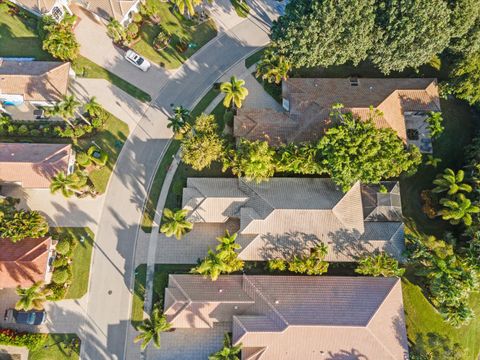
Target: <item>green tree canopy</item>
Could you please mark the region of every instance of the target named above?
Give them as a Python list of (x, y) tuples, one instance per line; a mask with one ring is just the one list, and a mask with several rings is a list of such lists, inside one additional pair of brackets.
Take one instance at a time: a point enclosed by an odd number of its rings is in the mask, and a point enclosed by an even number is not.
[[(466, 101), (471, 105), (480, 103), (480, 51), (469, 55), (458, 63), (453, 70), (451, 74), (451, 81), (450, 86), (454, 94), (459, 98)], [(480, 35), (478, 41), (480, 44)]]
[(245, 81), (241, 79), (238, 79), (234, 76), (232, 76), (229, 82), (223, 82), (220, 86), (220, 90), (225, 93), (225, 97), (223, 103), (226, 108), (230, 107), (234, 107), (241, 108), (243, 102), (248, 95), (248, 90), (245, 86)]
[(217, 125), (215, 121), (215, 116), (203, 114), (196, 119), (193, 127), (189, 133), (184, 136), (181, 145), (181, 157), (183, 162), (189, 165), (195, 170), (200, 171), (210, 166), (212, 162), (222, 160), (225, 151), (223, 139), (220, 136), (217, 131)]
[(433, 183), (436, 187), (432, 189), (432, 192), (437, 193), (447, 192), (448, 195), (453, 195), (459, 192), (471, 192), (472, 188), (469, 184), (463, 183), (465, 174), (463, 170), (459, 170), (456, 174), (451, 168), (446, 168), (443, 173), (437, 175), (437, 176)]
[(137, 329), (140, 333), (135, 337), (134, 342), (141, 342), (141, 349), (144, 350), (152, 340), (156, 349), (161, 347), (160, 337), (160, 333), (170, 330), (172, 326), (166, 319), (165, 315), (161, 314), (159, 306), (155, 305), (152, 312), (151, 316), (143, 321), (143, 323), (138, 326)]
[(210, 355), (207, 360), (240, 360), (240, 356), (242, 344), (241, 344), (234, 346), (232, 345), (230, 337), (228, 333), (225, 333), (224, 336), (223, 348), (219, 351), (215, 353)]
[(452, 51), (459, 53), (466, 54), (472, 53), (480, 50), (480, 8), (478, 0), (457, 0), (448, 2), (452, 11), (451, 21), (452, 35), (451, 43), (449, 47)]
[(287, 5), (285, 13), (273, 24), (271, 37), (277, 53), (284, 56), (295, 67), (305, 67), (338, 65), (350, 61), (356, 64), (365, 59), (373, 43), (373, 33), (375, 17), (375, 0), (329, 0), (317, 1), (299, 0), (292, 1)]
[(74, 15), (65, 14), (63, 19), (58, 23), (47, 17), (47, 19), (43, 21), (43, 32), (44, 36), (43, 41), (42, 48), (50, 53), (54, 57), (64, 61), (70, 61), (74, 60), (78, 57), (80, 45), (77, 41), (73, 30), (73, 26), (76, 20), (76, 16)]
[(249, 181), (255, 181), (258, 183), (272, 177), (275, 171), (275, 152), (266, 141), (249, 141), (245, 139), (241, 139), (236, 149), (230, 149), (224, 160), (224, 171), (230, 167), (233, 174), (239, 176), (243, 176)]
[(451, 30), (450, 21), (451, 11), (444, 0), (393, 0), (381, 2), (376, 29), (377, 38), (374, 46), (371, 51), (371, 59), (383, 73), (387, 74), (393, 71), (401, 71), (408, 67), (416, 68), (428, 62), (437, 54), (441, 52), (448, 46), (451, 36)]
[(38, 238), (46, 235), (49, 229), (47, 221), (39, 212), (35, 211), (18, 210), (5, 214), (0, 220), (0, 238), (8, 238), (13, 242), (17, 242), (27, 238)]
[(167, 208), (163, 209), (163, 223), (160, 229), (160, 231), (168, 237), (174, 236), (178, 240), (180, 239), (193, 228), (193, 224), (185, 219), (188, 211), (184, 209), (179, 210), (175, 212)]
[(50, 292), (43, 287), (43, 282), (35, 282), (31, 287), (27, 288), (22, 288), (19, 286), (17, 287), (16, 292), (19, 297), (19, 299), (14, 307), (18, 310), (28, 311), (33, 309), (38, 310), (42, 310), (45, 303)]
[(292, 66), (285, 56), (279, 56), (270, 48), (264, 52), (261, 60), (257, 63), (256, 68), (256, 78), (260, 77), (270, 83), (274, 82), (279, 85), (281, 81), (287, 79)]
[[(361, 121), (357, 119), (350, 113), (342, 114), (338, 106), (332, 113), (333, 117), (339, 120), (340, 124), (327, 130), (325, 135), (318, 143), (318, 150), (321, 155), (321, 161), (322, 167), (345, 192), (357, 181), (368, 184), (377, 184), (382, 180), (398, 176), (405, 171), (413, 171), (421, 162), (421, 155), (419, 149), (414, 146), (406, 149), (404, 144), (392, 128), (376, 128), (372, 120)], [(372, 111), (372, 116), (376, 115)]]

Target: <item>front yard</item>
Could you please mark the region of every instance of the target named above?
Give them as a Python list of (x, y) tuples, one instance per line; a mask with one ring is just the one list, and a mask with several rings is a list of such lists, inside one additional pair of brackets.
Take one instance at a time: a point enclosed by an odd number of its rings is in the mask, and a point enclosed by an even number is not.
[(74, 334), (49, 334), (45, 343), (39, 349), (30, 351), (29, 353), (28, 360), (64, 360), (68, 359), (72, 360), (79, 359), (80, 347), (80, 339)]
[[(155, 63), (168, 69), (173, 69), (177, 68), (187, 59), (210, 40), (216, 36), (217, 31), (213, 20), (208, 20), (198, 24), (195, 22), (186, 18), (172, 10), (172, 5), (167, 2), (160, 2), (158, 5), (160, 22), (159, 26), (149, 21), (145, 21), (140, 28), (140, 38), (133, 47), (135, 51), (144, 56)], [(167, 47), (162, 50), (158, 51), (154, 49), (153, 43), (162, 28), (166, 31), (171, 34), (171, 39)]]

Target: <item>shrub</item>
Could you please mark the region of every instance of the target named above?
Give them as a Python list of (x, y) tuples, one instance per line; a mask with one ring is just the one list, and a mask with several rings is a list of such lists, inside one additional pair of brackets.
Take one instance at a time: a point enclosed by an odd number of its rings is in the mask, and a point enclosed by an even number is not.
[(63, 267), (61, 266), (66, 266), (68, 263), (68, 258), (63, 256), (60, 256), (60, 258), (57, 254), (57, 256), (53, 262), (53, 266), (56, 268)]
[(64, 299), (68, 288), (63, 284), (58, 284), (52, 283), (47, 285), (47, 289), (51, 291), (50, 295), (47, 298), (47, 300), (52, 301), (58, 301)]
[(41, 131), (38, 129), (34, 129), (30, 130), (30, 135), (36, 137), (37, 137), (41, 135)]
[(77, 152), (76, 157), (76, 163), (82, 167), (86, 167), (90, 165), (91, 165), (91, 160), (89, 156), (84, 152)]
[(92, 146), (88, 149), (87, 154), (92, 161), (96, 164), (100, 166), (105, 166), (108, 160), (108, 154), (102, 150), (95, 146)]
[(287, 267), (285, 260), (281, 259), (272, 259), (267, 262), (267, 270), (270, 271), (285, 271)]
[(126, 29), (127, 33), (130, 37), (135, 38), (138, 36), (139, 28), (137, 24), (133, 22), (129, 24)]
[(52, 275), (52, 281), (57, 284), (64, 284), (69, 280), (70, 274), (69, 268), (65, 266), (62, 267), (58, 268), (57, 267), (54, 271)]
[(15, 330), (11, 329), (0, 329), (0, 344), (4, 345), (21, 346), (27, 347), (28, 349), (33, 350), (37, 349), (46, 342), (47, 335), (48, 334), (19, 332)]
[(17, 131), (19, 135), (25, 135), (29, 133), (29, 130), (27, 126), (25, 125), (21, 125), (19, 126)]
[(161, 27), (159, 34), (156, 37), (153, 43), (153, 47), (158, 51), (159, 51), (167, 47), (171, 37), (169, 33)]
[(65, 240), (61, 240), (57, 243), (56, 248), (56, 252), (62, 255), (64, 255), (68, 253), (70, 249), (70, 245), (69, 241)]
[(143, 19), (141, 14), (139, 13), (134, 13), (131, 18), (133, 22), (138, 23), (142, 22)]

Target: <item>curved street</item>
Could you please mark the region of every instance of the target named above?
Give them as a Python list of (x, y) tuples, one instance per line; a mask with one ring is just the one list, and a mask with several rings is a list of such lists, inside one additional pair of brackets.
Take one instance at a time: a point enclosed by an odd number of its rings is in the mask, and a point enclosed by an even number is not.
[(99, 221), (92, 263), (91, 274), (85, 319), (81, 320), (82, 324), (79, 334), (83, 341), (81, 358), (94, 360), (105, 359), (138, 359), (139, 346), (130, 343), (127, 339), (127, 333), (129, 329), (133, 283), (134, 259), (137, 241), (141, 232), (140, 223), (143, 209), (153, 177), (172, 133), (167, 128), (167, 114), (172, 103), (181, 104), (190, 108), (209, 90), (215, 81), (224, 74), (234, 65), (267, 43), (270, 18), (276, 15), (275, 0), (270, 7), (266, 1), (252, 5), (252, 15), (227, 31), (223, 32), (201, 49), (160, 86), (158, 95), (131, 133), (122, 150), (111, 178)]

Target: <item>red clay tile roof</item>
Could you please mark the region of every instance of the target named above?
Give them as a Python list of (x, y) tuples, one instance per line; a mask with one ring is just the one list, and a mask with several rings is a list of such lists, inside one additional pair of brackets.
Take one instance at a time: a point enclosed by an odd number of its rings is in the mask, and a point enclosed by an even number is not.
[(27, 61), (23, 62), (13, 61), (4, 61), (0, 60), (0, 94), (23, 95), (25, 101), (59, 101), (67, 92), (69, 76), (70, 63), (55, 62), (47, 61)]
[(9, 239), (0, 239), (0, 288), (13, 288), (19, 285), (22, 287), (27, 287), (38, 281), (43, 281), (45, 278), (49, 253), (52, 241), (51, 237), (44, 237), (40, 238), (27, 238), (13, 244)]
[(362, 120), (370, 117), (370, 106), (380, 110), (382, 114), (374, 117), (374, 122), (378, 128), (390, 127), (396, 131), (401, 139), (406, 140), (406, 133), (404, 111), (440, 111), (440, 104), (436, 79), (411, 78), (401, 79), (381, 79), (363, 78), (358, 80), (358, 86), (350, 86), (350, 79), (338, 78), (293, 78), (283, 82), (282, 91), (283, 98), (289, 101), (290, 111), (281, 113), (270, 109), (239, 109), (234, 122), (234, 136), (246, 138), (250, 140), (265, 140), (274, 145), (291, 142), (314, 141), (321, 137), (324, 133), (333, 123), (329, 115), (334, 104), (340, 103), (345, 106), (345, 111), (350, 111)]
[(20, 143), (0, 143), (0, 183), (5, 182), (19, 182), (25, 188), (48, 188), (50, 184), (52, 177), (61, 171), (66, 172), (70, 161), (73, 155), (71, 144), (42, 144)]

